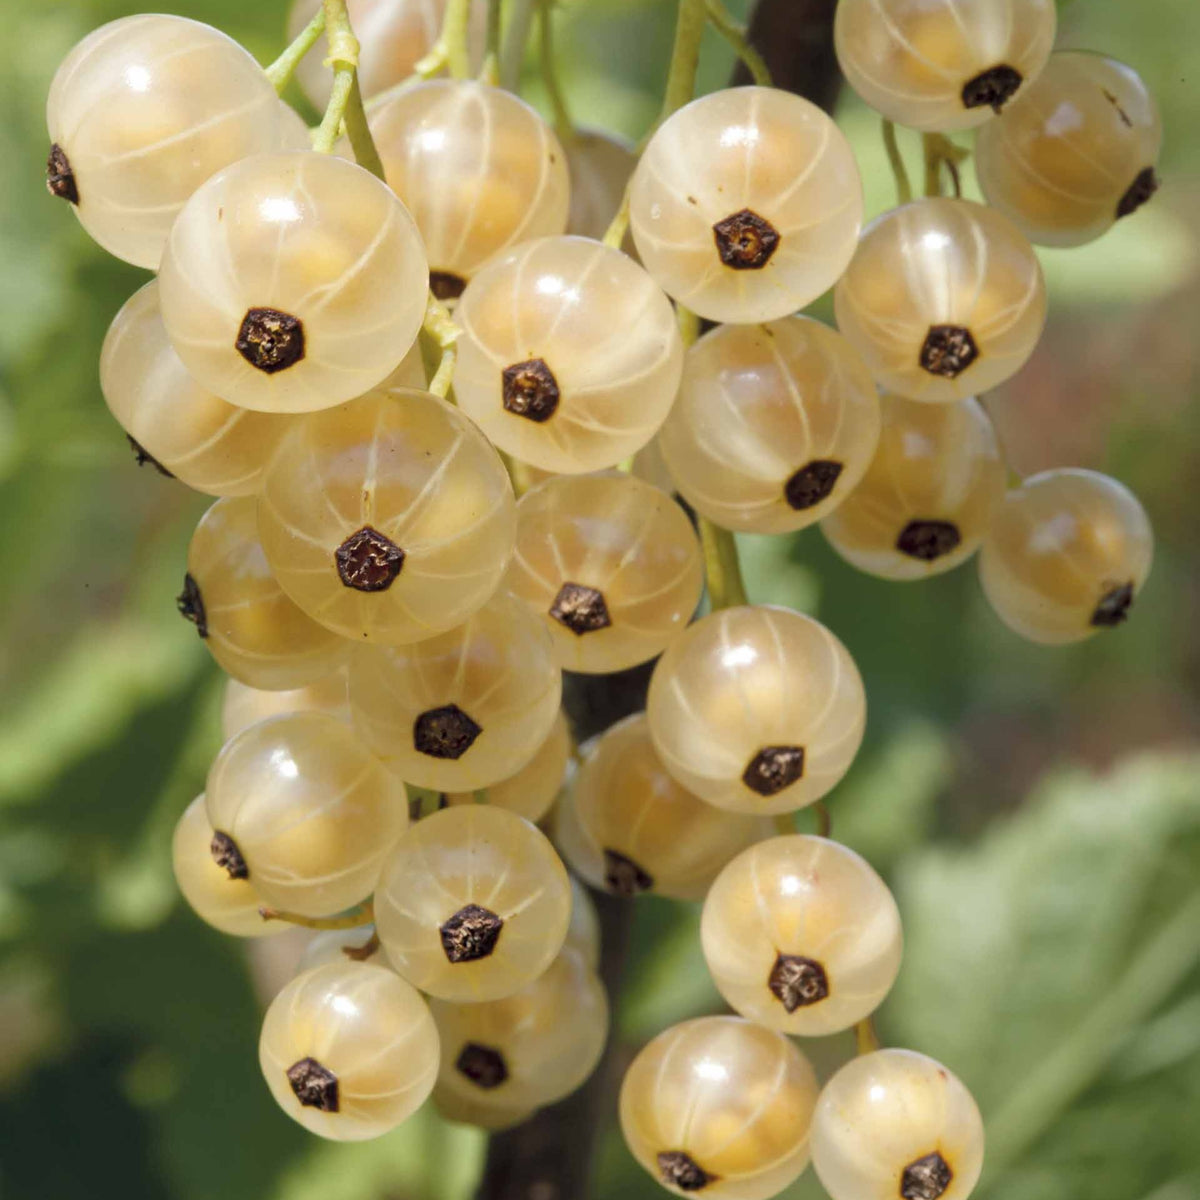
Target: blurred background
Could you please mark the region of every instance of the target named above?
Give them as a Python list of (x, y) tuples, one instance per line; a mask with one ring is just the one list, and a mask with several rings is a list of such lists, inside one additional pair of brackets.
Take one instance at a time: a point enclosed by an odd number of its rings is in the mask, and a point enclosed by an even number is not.
[[(843, 566), (814, 530), (793, 539), (742, 539), (751, 596), (817, 613), (848, 645), (863, 671), (871, 706), (867, 742), (851, 774), (830, 798), (835, 834), (866, 855), (896, 888), (909, 944), (899, 983), (879, 1015), (882, 1038), (943, 1059), (975, 1092), (989, 1125), (984, 1200), (1194, 1200), (1200, 1193), (1200, 504), (1200, 154), (1196, 0), (1075, 0), (1062, 7), (1059, 46), (1107, 51), (1135, 65), (1158, 95), (1166, 126), (1162, 192), (1146, 210), (1083, 250), (1042, 252), (1051, 296), (1051, 324), (1030, 366), (987, 401), (1016, 472), (1069, 464), (1110, 471), (1138, 491), (1157, 529), (1156, 566), (1129, 626), (1070, 649), (1040, 649), (1018, 641), (986, 610), (972, 565), (926, 584), (887, 585)], [(218, 672), (174, 609), (189, 533), (207, 501), (135, 464), (98, 391), (97, 360), (105, 326), (145, 275), (104, 255), (43, 189), (45, 89), (60, 58), (93, 26), (136, 10), (133, 0), (0, 0), (0, 606), (0, 1198), (209, 1200), (466, 1200), (478, 1180), (486, 1139), (426, 1112), (374, 1144), (337, 1145), (310, 1138), (273, 1106), (255, 1060), (260, 1011), (296, 959), (300, 939), (289, 934), (254, 951), (203, 926), (178, 899), (169, 865), (169, 833), (218, 747)], [(635, 137), (653, 120), (668, 56), (674, 7), (666, 0), (572, 0), (560, 10), (561, 69), (574, 112)], [(653, 1034), (678, 1019), (720, 1009), (700, 956), (695, 908), (639, 899), (616, 1020), (616, 1071)], [(282, 47), (285, 0), (175, 0), (160, 7), (219, 25), (268, 62)], [(664, 1195), (625, 1152), (610, 1104), (595, 1165), (593, 1196), (648, 1200)], [(845, 92), (837, 116), (861, 156), (872, 214), (895, 199), (874, 117)], [(707, 43), (700, 89), (719, 87), (730, 75), (728, 51)], [(850, 1051), (835, 1039), (805, 1046), (825, 1074)], [(786, 1195), (814, 1200), (823, 1194), (810, 1173)], [(542, 99), (531, 60), (527, 95)], [(914, 170), (917, 137), (901, 135)]]

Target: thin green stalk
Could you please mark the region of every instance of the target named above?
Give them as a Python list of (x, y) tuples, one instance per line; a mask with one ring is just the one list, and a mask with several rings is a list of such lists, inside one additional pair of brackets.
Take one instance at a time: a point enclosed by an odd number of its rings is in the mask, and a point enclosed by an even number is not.
[(701, 42), (708, 19), (706, 0), (679, 0), (676, 30), (662, 108), (657, 124), (689, 102), (694, 96)]
[[(854, 1025), (856, 1041), (856, 1054), (861, 1055), (872, 1053), (881, 1049), (881, 1044), (874, 1026), (873, 1018), (869, 1016)], [(989, 1153), (991, 1148), (989, 1136)]]
[(441, 355), (437, 369), (427, 385), (430, 392), (444, 398), (448, 396), (452, 384), (457, 358), (456, 342), (462, 330), (453, 322), (448, 307), (430, 292), (427, 298), (427, 307), (421, 333), (440, 349)]
[(351, 90), (349, 100), (344, 116), (344, 122), (356, 162), (380, 179), (386, 181), (384, 167), (368, 125), (356, 70), (352, 76)]
[(322, 917), (312, 917), (275, 909), (267, 906), (260, 906), (259, 913), (264, 921), (277, 920), (311, 929), (328, 930), (355, 928), (372, 923), (374, 919), (373, 902), (369, 899), (354, 907), (336, 916)]
[(773, 87), (772, 77), (766, 62), (759, 53), (747, 40), (745, 25), (735, 19), (720, 0), (705, 0), (708, 18), (714, 29), (722, 36), (749, 71), (756, 86)]
[(513, 92), (518, 91), (536, 0), (512, 0), (500, 54), (500, 85)]
[(944, 165), (950, 174), (956, 198), (961, 198), (961, 180), (958, 166), (970, 156), (970, 151), (957, 145), (941, 133), (926, 133), (922, 135), (925, 170), (924, 179), (926, 196), (933, 197), (941, 195), (941, 169)]
[[(470, 59), (468, 43), (470, 0), (448, 0), (444, 16), (442, 30), (434, 50), (440, 45), (451, 76), (456, 79), (467, 79), (470, 74)], [(416, 68), (420, 72), (421, 64)]]
[(553, 34), (553, 14), (554, 0), (539, 0), (540, 62), (543, 81), (554, 116), (554, 127), (560, 141), (566, 144), (574, 139), (575, 131), (560, 83), (557, 71)]
[(1100, 1000), (1025, 1076), (1010, 1098), (988, 1120), (989, 1172), (997, 1178), (1007, 1165), (1017, 1160), (1103, 1071), (1130, 1031), (1139, 1027), (1176, 991), (1200, 961), (1200, 890), (1143, 944), (1141, 950)]
[(602, 238), (604, 244), (615, 249), (619, 249), (628, 230), (630, 219), (630, 189), (627, 185), (623, 194), (621, 205), (613, 217)]
[(299, 63), (313, 47), (325, 30), (326, 20), (325, 8), (321, 6), (304, 29), (273, 63), (263, 70), (277, 92), (281, 95), (290, 81)]
[(912, 188), (906, 165), (898, 147), (895, 124), (885, 118), (882, 123), (883, 140), (890, 166), (895, 179), (899, 204), (908, 204), (913, 198)]
[(732, 533), (717, 526), (705, 518), (699, 517), (698, 522), (702, 545), (710, 604), (712, 611), (748, 604), (748, 600), (742, 577), (736, 544)]

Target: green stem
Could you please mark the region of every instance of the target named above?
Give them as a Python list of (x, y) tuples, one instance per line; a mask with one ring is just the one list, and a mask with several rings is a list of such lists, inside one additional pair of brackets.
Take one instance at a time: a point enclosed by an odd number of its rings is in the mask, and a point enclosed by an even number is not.
[[(468, 43), (470, 0), (448, 0), (444, 16), (442, 30), (434, 50), (440, 46), (451, 75), (454, 79), (467, 79), (470, 74), (470, 59)], [(420, 62), (417, 67), (418, 73), (422, 73)]]
[(442, 807), (442, 794), (436, 790), (418, 787), (410, 784), (405, 785), (409, 803), (410, 819), (416, 821), (437, 811)]
[(433, 342), (441, 352), (439, 364), (428, 384), (428, 391), (443, 398), (447, 397), (451, 388), (457, 359), (456, 342), (462, 331), (453, 321), (447, 306), (430, 292), (427, 298), (427, 307), (421, 333)]
[(513, 92), (518, 90), (536, 0), (512, 0), (511, 7), (500, 53), (500, 85)]
[(890, 166), (895, 179), (899, 204), (911, 203), (913, 196), (909, 175), (898, 145), (895, 126), (890, 120), (884, 119), (882, 123), (883, 140)]
[(305, 28), (274, 62), (264, 69), (265, 73), (277, 92), (281, 95), (290, 81), (299, 63), (313, 47), (324, 31), (326, 23), (326, 14), (323, 5), (318, 10)]
[(345, 125), (356, 162), (380, 179), (386, 181), (384, 166), (368, 125), (356, 71), (352, 75), (351, 89), (348, 103), (344, 116)]
[[(873, 1053), (881, 1048), (881, 1044), (874, 1026), (873, 1018), (869, 1016), (854, 1025), (856, 1041), (856, 1054), (861, 1055)], [(990, 1141), (990, 1127), (989, 1130), (989, 1153), (991, 1148)]]
[(944, 135), (939, 133), (924, 133), (922, 137), (925, 168), (925, 195), (931, 197), (940, 196), (942, 192), (941, 185), (941, 169), (944, 164), (950, 174), (956, 198), (961, 198), (961, 180), (958, 166), (970, 156), (970, 151), (957, 145)]
[(742, 577), (736, 544), (732, 533), (717, 526), (705, 518), (699, 517), (698, 522), (704, 557), (706, 578), (712, 611), (743, 605), (748, 601)]
[(602, 241), (605, 245), (615, 249), (619, 249), (627, 233), (630, 221), (630, 188), (628, 183), (623, 194), (621, 204), (602, 237)]
[(553, 35), (553, 12), (554, 0), (539, 0), (540, 62), (543, 81), (554, 116), (554, 127), (560, 141), (565, 145), (574, 139), (575, 131), (560, 84), (556, 66)]
[(1108, 988), (1104, 998), (1038, 1061), (1020, 1082), (1012, 1096), (988, 1120), (989, 1174), (998, 1178), (1008, 1164), (1018, 1160), (1088, 1086), (1099, 1077), (1130, 1031), (1142, 1025), (1194, 970), (1200, 958), (1200, 890), (1146, 942), (1121, 975)]
[(328, 930), (355, 928), (372, 923), (374, 919), (373, 902), (369, 899), (339, 915), (324, 917), (312, 917), (275, 909), (267, 906), (261, 906), (258, 911), (264, 921), (277, 920), (311, 929)]
[(694, 95), (701, 43), (708, 19), (706, 0), (679, 0), (676, 30), (662, 108), (657, 124), (690, 101)]
[(829, 838), (832, 832), (832, 820), (830, 812), (824, 802), (818, 801), (812, 806), (817, 824), (817, 836)]
[(707, 16), (715, 30), (722, 36), (749, 71), (754, 82), (757, 86), (772, 87), (773, 81), (769, 68), (760, 54), (747, 40), (746, 27), (732, 16), (720, 0), (706, 0)]

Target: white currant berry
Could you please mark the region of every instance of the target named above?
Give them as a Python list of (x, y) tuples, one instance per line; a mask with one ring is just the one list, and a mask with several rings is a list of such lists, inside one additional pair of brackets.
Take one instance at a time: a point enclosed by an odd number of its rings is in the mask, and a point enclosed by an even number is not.
[(951, 132), (980, 125), (1005, 108), (1020, 89), (1041, 72), (1053, 47), (1056, 30), (1055, 0), (838, 0), (834, 29), (837, 58), (849, 84), (867, 103), (892, 121), (921, 130)]
[(704, 575), (700, 545), (688, 517), (671, 496), (630, 475), (616, 473), (553, 477), (527, 492), (517, 504), (517, 545), (504, 584), (537, 614), (551, 634), (558, 663), (565, 669), (588, 673), (616, 672), (653, 658), (685, 628), (695, 611), (703, 591)]
[(884, 1049), (852, 1059), (831, 1078), (822, 1091), (812, 1123), (812, 1159), (818, 1178), (834, 1200), (965, 1200), (978, 1180), (983, 1162), (984, 1132), (979, 1110), (965, 1086), (941, 1064), (924, 1055), (904, 1049)]
[(626, 188), (637, 164), (637, 156), (630, 143), (611, 133), (589, 129), (577, 129), (574, 136), (565, 147), (570, 179), (570, 205), (567, 226), (567, 233), (597, 240), (603, 237), (613, 216), (621, 206)]
[(976, 141), (975, 163), (980, 184), (988, 203), (1006, 215), (1032, 242), (1053, 246), (1077, 246), (1096, 239), (1120, 219), (1133, 213), (1152, 197), (1160, 184), (1155, 170), (1162, 144), (1162, 120), (1154, 99), (1136, 70), (1114, 59), (1087, 52), (1068, 51), (1053, 54), (1041, 75), (1005, 110), (1004, 117), (981, 128)]
[(434, 293), (444, 299), (456, 298), (489, 257), (519, 243), (565, 232), (570, 194), (566, 157), (553, 131), (534, 109), (510, 92), (471, 80), (433, 80), (402, 90), (370, 115), (370, 125), (389, 183), (416, 220), (427, 251)]
[(157, 281), (151, 281), (138, 290), (118, 312), (105, 338), (100, 360), (100, 383), (107, 406), (126, 433), (140, 460), (143, 455), (190, 487), (214, 495), (247, 495), (258, 491), (263, 468), (290, 422), (283, 414), (258, 413), (229, 404), (197, 384), (189, 374), (168, 339), (161, 315)]
[(849, 1028), (877, 1009), (895, 981), (902, 955), (902, 933), (897, 905), (886, 885), (863, 858), (839, 843), (805, 834), (767, 839), (737, 855), (718, 875), (706, 897), (701, 922), (701, 945), (714, 981), (729, 1004), (740, 1014), (786, 1034), (819, 1037)]
[(356, 642), (408, 643), (431, 637), (463, 623), (488, 600), (500, 582), (511, 554), (516, 520), (511, 485), (501, 460), (476, 427), (451, 405), (432, 394), (396, 388), (372, 392), (346, 405), (296, 419), (264, 472), (258, 518), (263, 547), (280, 586), (314, 620)]
[(274, 89), (254, 57), (225, 34), (208, 25), (176, 16), (147, 14), (123, 18), (98, 27), (71, 50), (54, 75), (47, 102), (47, 123), (52, 144), (47, 169), (50, 192), (70, 202), (86, 231), (109, 252), (136, 265), (157, 270), (171, 226), (188, 198), (215, 172), (250, 155), (272, 151), (282, 145), (285, 121)]
[(283, 1111), (312, 1132), (334, 1140), (355, 1141), (380, 1136), (410, 1117), (429, 1095), (436, 1078), (439, 1055), (438, 1032), (424, 1000), (414, 988), (386, 967), (347, 961), (324, 964), (297, 976), (273, 1000), (264, 1019), (259, 1048), (260, 1065), (271, 1092)]
[(654, 745), (668, 772), (689, 791), (720, 808), (759, 815), (789, 812), (819, 800), (844, 776), (864, 736), (866, 701), (859, 672), (843, 644), (822, 624), (802, 614), (769, 605), (723, 609), (699, 620), (671, 644), (656, 665), (648, 695), (647, 714)]
[(562, 685), (561, 672), (553, 660), (549, 634), (521, 602), (502, 591), (458, 628), (415, 644), (358, 654), (351, 663), (349, 693), (353, 719), (360, 735), (385, 764), (411, 784), (441, 791), (464, 791), (488, 787), (511, 777), (527, 763), (550, 733), (558, 716)]
[(1089, 470), (1057, 469), (1035, 475), (1007, 494), (989, 526), (980, 557), (980, 580), (991, 607), (1012, 630), (1032, 641), (1045, 644), (1062, 644), (1080, 641), (1123, 624), (1149, 573), (1153, 556), (1153, 532), (1144, 508), (1133, 494), (1117, 480)]
[(859, 350), (878, 381), (889, 390), (915, 400), (947, 403), (994, 387), (1013, 376), (1033, 354), (1045, 322), (1047, 303), (1042, 269), (1030, 243), (1006, 217), (982, 205), (962, 200), (928, 197), (883, 214), (864, 230), (857, 252), (834, 292), (838, 328)]
[(500, 1132), (521, 1124), (533, 1116), (535, 1110), (515, 1108), (489, 1102), (486, 1094), (478, 1096), (466, 1095), (436, 1083), (431, 1096), (432, 1103), (442, 1118), (455, 1123), (470, 1125), (492, 1132)]
[(685, 1021), (657, 1036), (639, 1053), (626, 1072), (620, 1094), (620, 1123), (626, 1142), (640, 1165), (668, 1190), (683, 1195), (697, 1193), (726, 1200), (769, 1200), (795, 1180), (808, 1164), (810, 1128), (818, 1094), (817, 1078), (805, 1056), (781, 1034), (736, 1017), (714, 1016)]
[(836, 282), (853, 256), (863, 216), (862, 179), (848, 142), (827, 114), (804, 98), (771, 88), (745, 86), (708, 94), (676, 111), (654, 133), (633, 176), (630, 194), (631, 231), (639, 254), (650, 275), (678, 302), (711, 321), (750, 323), (774, 320), (808, 305)]
[(585, 238), (557, 237), (528, 242), (491, 259), (465, 289), (455, 313), (462, 330), (454, 389), (460, 405), (496, 446), (533, 467), (571, 475), (611, 467), (641, 449), (659, 428), (674, 400), (682, 369), (683, 349), (673, 310), (665, 295), (644, 270), (621, 252)]
[(391, 969), (372, 923), (351, 928), (320, 930), (309, 939), (297, 969), (298, 974), (329, 963), (366, 962)]
[(599, 970), (601, 957), (601, 935), (598, 911), (588, 890), (573, 874), (570, 878), (572, 896), (570, 922), (564, 944), (577, 950), (593, 970)]
[(191, 196), (171, 230), (159, 275), (162, 313), (167, 332), (184, 365), (200, 384), (231, 403), (265, 412), (306, 412), (330, 407), (359, 396), (388, 377), (412, 347), (425, 314), (428, 266), (415, 223), (390, 189), (364, 169), (334, 156), (299, 151), (251, 156), (217, 173)]
[(879, 438), (880, 418), (876, 386), (862, 358), (843, 336), (806, 317), (787, 317), (762, 326), (719, 325), (688, 349), (679, 396), (657, 439), (677, 489), (694, 509), (722, 528), (772, 534), (796, 531), (822, 518), (852, 493), (870, 462)]
[(221, 714), (222, 737), (227, 741), (248, 727), (268, 718), (294, 712), (322, 711), (349, 723), (350, 715), (347, 694), (347, 678), (344, 666), (301, 688), (270, 691), (253, 688), (231, 677), (225, 683)]

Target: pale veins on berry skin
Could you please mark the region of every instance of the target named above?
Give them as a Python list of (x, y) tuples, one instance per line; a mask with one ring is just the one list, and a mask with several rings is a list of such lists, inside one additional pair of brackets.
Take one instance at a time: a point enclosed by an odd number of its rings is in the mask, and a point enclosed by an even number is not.
[(631, 897), (653, 888), (654, 879), (640, 865), (630, 858), (607, 847), (603, 851), (605, 867), (604, 874), (605, 882), (611, 891), (623, 897)]
[(935, 325), (930, 327), (919, 357), (920, 366), (930, 374), (949, 379), (955, 379), (970, 367), (979, 357), (979, 350), (969, 329), (953, 325)]
[(1094, 628), (1113, 628), (1127, 620), (1134, 597), (1134, 585), (1131, 581), (1117, 585), (1106, 585), (1106, 590), (1091, 616), (1090, 623)]
[(969, 109), (987, 106), (992, 108), (995, 113), (1000, 113), (1006, 103), (1019, 89), (1023, 81), (1023, 76), (1017, 69), (1002, 63), (974, 77), (965, 84), (961, 94), (964, 106)]
[(483, 730), (473, 719), (454, 703), (427, 711), (419, 715), (414, 723), (413, 742), (415, 749), (433, 758), (456, 760), (466, 753)]
[(203, 639), (208, 638), (208, 631), (205, 607), (199, 586), (191, 573), (186, 573), (184, 581), (183, 589), (176, 599), (178, 610), (183, 617), (195, 624), (199, 636)]
[(473, 1042), (467, 1042), (463, 1047), (455, 1062), (455, 1068), (469, 1080), (485, 1090), (489, 1090), (499, 1086), (508, 1079), (509, 1074), (503, 1054), (498, 1050)]
[(346, 539), (335, 552), (335, 561), (338, 574), (344, 586), (367, 593), (379, 592), (388, 589), (401, 572), (405, 559), (405, 552), (386, 537), (369, 526), (364, 526)]
[(793, 1013), (796, 1009), (818, 1003), (829, 995), (828, 977), (821, 963), (805, 956), (779, 953), (768, 978), (768, 988), (788, 1013)]
[(248, 867), (237, 845), (229, 835), (217, 830), (213, 835), (210, 844), (210, 854), (217, 866), (226, 870), (230, 880), (246, 880), (249, 875)]
[(1159, 188), (1160, 184), (1158, 177), (1153, 167), (1148, 167), (1139, 173), (1132, 184), (1122, 197), (1118, 205), (1116, 215), (1117, 219), (1121, 219), (1134, 213), (1152, 198)]
[(695, 1162), (687, 1153), (680, 1151), (664, 1151), (657, 1154), (657, 1162), (661, 1176), (664, 1182), (683, 1191), (700, 1191), (709, 1184), (717, 1181), (719, 1177), (708, 1173)]
[(724, 265), (735, 270), (756, 270), (765, 267), (777, 248), (781, 239), (780, 235), (771, 223), (749, 209), (743, 209), (714, 224), (712, 228), (719, 257)]
[(945, 1192), (953, 1178), (953, 1172), (940, 1153), (934, 1151), (910, 1163), (903, 1171), (899, 1192), (903, 1200), (937, 1200)]
[(441, 943), (447, 959), (452, 964), (476, 961), (492, 955), (504, 925), (503, 919), (489, 909), (473, 904), (467, 904), (441, 925), (439, 931)]
[(337, 1077), (313, 1058), (307, 1057), (296, 1061), (286, 1072), (289, 1083), (301, 1106), (312, 1107), (327, 1113), (337, 1113), (339, 1109), (339, 1090)]
[(832, 492), (843, 469), (843, 464), (832, 460), (812, 460), (793, 474), (784, 485), (784, 498), (793, 510), (802, 511), (812, 507), (826, 499)]
[(537, 423), (543, 423), (549, 420), (557, 410), (560, 398), (560, 391), (556, 378), (546, 362), (539, 357), (507, 366), (502, 372), (502, 401), (504, 409), (514, 415), (524, 417)]
[(924, 562), (932, 562), (957, 548), (961, 542), (961, 535), (956, 525), (951, 522), (939, 520), (910, 520), (897, 536), (896, 547), (901, 553)]
[(803, 746), (770, 746), (762, 749), (752, 758), (743, 772), (742, 781), (751, 790), (764, 797), (773, 796), (803, 777), (805, 753)]
[(548, 611), (551, 617), (578, 636), (611, 626), (612, 622), (603, 594), (597, 589), (571, 582), (564, 582)]
[(267, 374), (272, 374), (285, 370), (305, 357), (305, 336), (302, 322), (296, 316), (271, 308), (249, 308), (242, 321), (235, 343), (236, 350), (253, 367)]
[(54, 142), (50, 149), (47, 165), (47, 189), (54, 196), (65, 200), (78, 207), (80, 198), (73, 170), (65, 153), (58, 144)]

